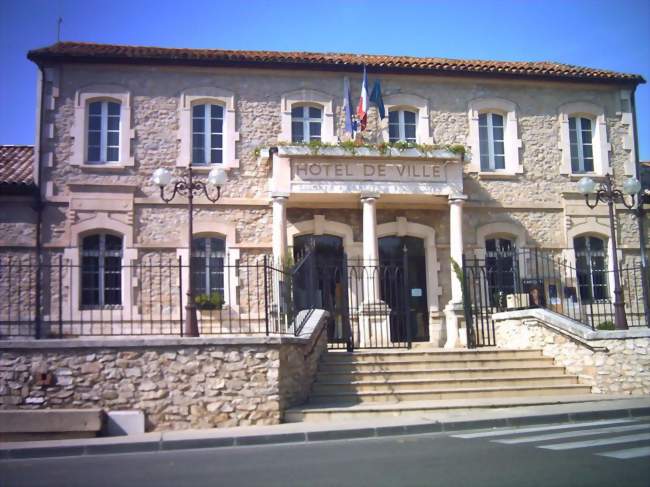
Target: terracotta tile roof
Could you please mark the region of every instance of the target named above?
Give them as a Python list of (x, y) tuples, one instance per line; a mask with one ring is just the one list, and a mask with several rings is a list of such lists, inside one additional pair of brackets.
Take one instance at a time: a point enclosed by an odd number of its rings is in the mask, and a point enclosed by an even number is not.
[(34, 182), (33, 173), (34, 147), (25, 145), (0, 145), (0, 184), (5, 185), (18, 185), (33, 186)]
[(521, 62), (449, 59), (400, 56), (331, 53), (290, 52), (168, 48), (69, 42), (60, 42), (50, 46), (30, 51), (27, 57), (34, 62), (47, 61), (146, 64), (168, 64), (265, 67), (292, 69), (301, 68), (314, 68), (322, 70), (355, 71), (364, 65), (372, 72), (456, 74), (481, 76), (518, 77), (538, 79), (584, 80), (636, 84), (645, 82), (642, 76), (599, 69), (576, 66), (547, 61), (537, 62)]

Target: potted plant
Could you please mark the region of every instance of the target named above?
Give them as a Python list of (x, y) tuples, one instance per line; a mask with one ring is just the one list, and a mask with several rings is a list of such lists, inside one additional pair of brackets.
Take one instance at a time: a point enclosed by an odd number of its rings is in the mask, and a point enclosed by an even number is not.
[(221, 310), (223, 306), (224, 302), (224, 298), (221, 292), (213, 292), (209, 294), (203, 294), (197, 295), (194, 299), (196, 305), (198, 309), (205, 310)]

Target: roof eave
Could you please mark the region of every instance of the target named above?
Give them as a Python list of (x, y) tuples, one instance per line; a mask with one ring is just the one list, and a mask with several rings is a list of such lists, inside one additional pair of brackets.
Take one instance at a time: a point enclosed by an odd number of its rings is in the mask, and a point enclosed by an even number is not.
[[(182, 59), (142, 56), (78, 55), (62, 54), (34, 51), (28, 51), (27, 58), (38, 65), (49, 62), (56, 63), (150, 65), (192, 66), (203, 67), (237, 67), (261, 69), (310, 70), (337, 72), (354, 72), (363, 67), (362, 63), (355, 64), (351, 63), (339, 64), (316, 62), (292, 62), (190, 59)], [(551, 74), (539, 74), (517, 73), (494, 71), (471, 71), (451, 69), (434, 69), (428, 68), (367, 66), (367, 72), (372, 73), (431, 75), (452, 77), (459, 76), (481, 78), (515, 79), (608, 84), (631, 86), (635, 87), (646, 82), (644, 78), (640, 76), (627, 78), (591, 77), (578, 75), (574, 76)]]

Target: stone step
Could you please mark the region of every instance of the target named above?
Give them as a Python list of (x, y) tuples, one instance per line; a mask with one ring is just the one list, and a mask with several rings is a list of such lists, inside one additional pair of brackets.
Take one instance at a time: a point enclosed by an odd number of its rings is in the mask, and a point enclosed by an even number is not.
[(390, 380), (429, 379), (473, 378), (508, 377), (515, 376), (520, 377), (549, 376), (564, 373), (564, 367), (548, 365), (550, 366), (516, 367), (455, 368), (427, 368), (408, 370), (402, 370), (346, 371), (318, 372), (315, 383), (325, 383), (363, 381)]
[(537, 386), (533, 385), (517, 386), (478, 387), (437, 389), (430, 389), (426, 388), (406, 390), (395, 392), (330, 392), (322, 394), (314, 392), (309, 396), (308, 404), (351, 404), (371, 402), (391, 402), (450, 399), (520, 396), (575, 394), (587, 394), (591, 392), (591, 386), (576, 384), (568, 384), (566, 385), (545, 385)]
[(470, 398), (450, 400), (413, 401), (378, 403), (366, 403), (342, 406), (332, 405), (304, 405), (286, 410), (283, 417), (283, 422), (308, 422), (313, 423), (355, 421), (402, 418), (426, 418), (430, 421), (438, 415), (447, 415), (451, 413), (458, 415), (464, 415), (472, 411), (492, 411), (496, 408), (502, 409), (511, 407), (534, 406), (557, 404), (586, 403), (598, 403), (630, 396), (610, 395), (578, 394), (568, 394), (564, 393), (560, 395), (551, 395), (487, 398)]
[(555, 363), (552, 357), (523, 357), (525, 358), (483, 359), (450, 359), (446, 361), (432, 360), (402, 360), (364, 363), (355, 361), (340, 361), (330, 362), (322, 361), (319, 366), (319, 373), (368, 372), (420, 370), (424, 368), (447, 369), (456, 369), (460, 368), (475, 369), (501, 367), (515, 367), (519, 366), (528, 367), (551, 366)]
[(381, 381), (361, 381), (349, 382), (345, 381), (328, 383), (318, 382), (314, 384), (312, 392), (313, 396), (347, 393), (361, 393), (365, 392), (394, 393), (421, 391), (428, 391), (477, 388), (486, 387), (546, 386), (561, 385), (569, 385), (578, 383), (577, 377), (560, 374), (550, 376), (524, 377), (513, 376), (500, 378), (463, 378), (441, 379), (414, 379)]
[(426, 361), (476, 360), (499, 359), (536, 358), (542, 356), (541, 351), (536, 349), (524, 350), (500, 350), (494, 349), (478, 350), (439, 350), (435, 349), (427, 350), (384, 350), (375, 351), (361, 351), (353, 352), (331, 351), (322, 356), (322, 362), (327, 364), (334, 363), (371, 363), (392, 362), (421, 360)]

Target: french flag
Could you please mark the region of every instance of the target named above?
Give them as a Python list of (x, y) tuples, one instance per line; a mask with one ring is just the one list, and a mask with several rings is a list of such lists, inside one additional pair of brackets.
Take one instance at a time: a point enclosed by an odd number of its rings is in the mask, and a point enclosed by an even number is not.
[(368, 100), (368, 86), (366, 68), (364, 64), (363, 78), (360, 97), (359, 100), (356, 113), (359, 122), (360, 130), (361, 131), (365, 130), (367, 122)]

